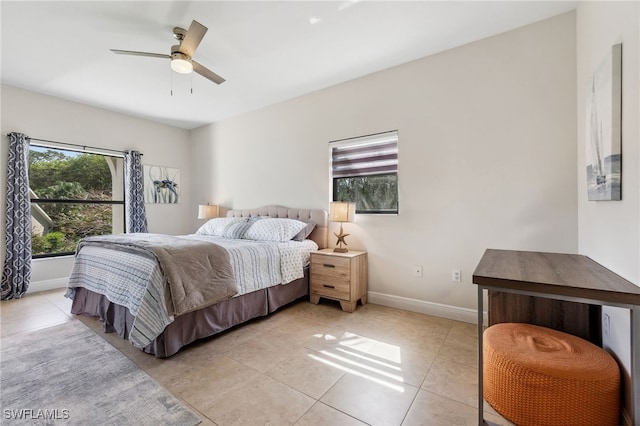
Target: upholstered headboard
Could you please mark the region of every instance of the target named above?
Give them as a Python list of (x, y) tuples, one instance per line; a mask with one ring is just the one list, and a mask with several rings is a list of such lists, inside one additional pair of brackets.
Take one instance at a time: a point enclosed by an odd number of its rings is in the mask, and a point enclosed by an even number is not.
[(291, 208), (275, 205), (270, 205), (252, 209), (235, 209), (227, 211), (226, 217), (243, 217), (266, 216), (274, 218), (287, 218), (296, 219), (308, 223), (315, 223), (316, 227), (309, 237), (309, 238), (317, 243), (320, 249), (328, 247), (328, 214), (325, 210), (319, 209), (303, 209)]

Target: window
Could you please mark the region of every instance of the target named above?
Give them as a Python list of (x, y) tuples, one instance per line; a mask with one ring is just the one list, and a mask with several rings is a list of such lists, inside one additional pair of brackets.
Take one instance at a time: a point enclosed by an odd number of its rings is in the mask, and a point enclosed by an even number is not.
[(397, 131), (383, 133), (338, 141), (330, 143), (332, 185), (332, 201), (347, 201), (356, 203), (356, 213), (377, 214), (398, 214), (398, 135)]
[(32, 229), (32, 257), (38, 258), (73, 254), (80, 239), (86, 236), (108, 234), (124, 232), (124, 185), (123, 158), (119, 157), (32, 145), (30, 149), (29, 168), (29, 180), (31, 201)]

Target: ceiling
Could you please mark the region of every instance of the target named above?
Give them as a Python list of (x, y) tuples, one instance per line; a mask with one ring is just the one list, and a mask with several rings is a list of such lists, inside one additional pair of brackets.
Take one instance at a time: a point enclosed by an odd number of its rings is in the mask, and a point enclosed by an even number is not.
[[(493, 35), (575, 9), (576, 1), (509, 1), (495, 2), (423, 1), (279, 1), (103, 1), (3, 1), (1, 5), (1, 73), (2, 83), (187, 129), (191, 129), (308, 93)], [(184, 75), (171, 72), (168, 59), (115, 55), (109, 48), (168, 54), (175, 41), (172, 36), (173, 26), (188, 28), (193, 18), (209, 28), (193, 58), (228, 81), (218, 86), (196, 74)]]

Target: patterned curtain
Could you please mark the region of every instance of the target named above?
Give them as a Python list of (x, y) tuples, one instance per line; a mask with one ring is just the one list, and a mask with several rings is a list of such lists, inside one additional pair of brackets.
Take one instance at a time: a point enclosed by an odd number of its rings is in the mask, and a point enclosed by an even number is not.
[(124, 158), (125, 192), (126, 232), (130, 233), (139, 232), (147, 232), (147, 224), (144, 201), (143, 171), (141, 161), (142, 155), (136, 151), (126, 151)]
[(29, 286), (31, 275), (31, 231), (32, 231), (28, 174), (28, 164), (30, 141), (28, 137), (19, 133), (11, 133), (8, 135), (9, 141), (9, 149), (7, 169), (6, 226), (6, 250), (0, 290), (0, 299), (19, 299), (25, 294)]

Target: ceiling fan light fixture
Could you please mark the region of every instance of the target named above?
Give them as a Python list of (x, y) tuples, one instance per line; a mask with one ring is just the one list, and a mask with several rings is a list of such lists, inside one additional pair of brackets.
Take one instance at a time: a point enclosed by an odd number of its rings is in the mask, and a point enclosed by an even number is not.
[(171, 54), (172, 59), (171, 62), (171, 66), (172, 70), (178, 73), (185, 74), (190, 74), (193, 70), (193, 66), (191, 62), (191, 58), (188, 56), (180, 52), (175, 52)]
[(207, 31), (207, 28), (193, 19), (188, 31), (178, 27), (174, 27), (173, 36), (181, 43), (171, 46), (171, 54), (164, 54), (126, 50), (114, 49), (110, 49), (113, 53), (125, 55), (142, 56), (166, 59), (170, 59), (170, 64), (172, 71), (183, 74), (189, 74), (194, 72), (219, 85), (226, 80), (201, 64), (192, 60), (192, 57)]

